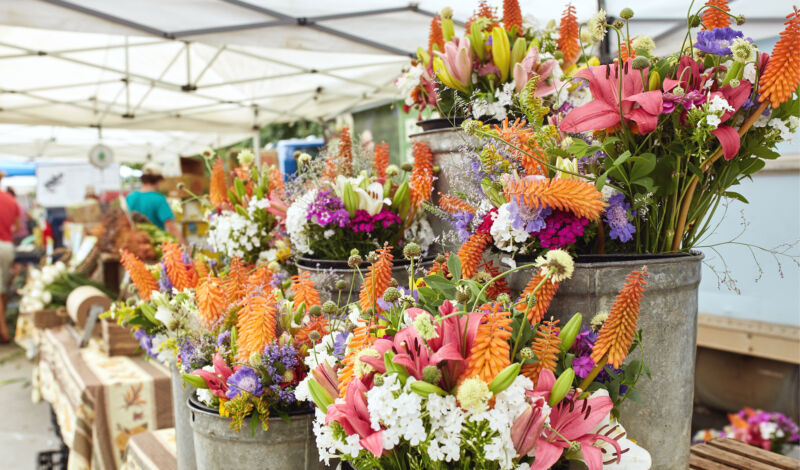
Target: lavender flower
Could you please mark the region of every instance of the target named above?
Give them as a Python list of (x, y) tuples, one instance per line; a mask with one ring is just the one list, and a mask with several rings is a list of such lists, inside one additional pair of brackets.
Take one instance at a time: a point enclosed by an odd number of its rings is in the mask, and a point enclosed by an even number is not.
[(586, 355), (580, 356), (573, 359), (572, 365), (576, 376), (583, 378), (587, 377), (594, 367), (595, 365), (594, 361), (591, 359), (590, 355)]
[(260, 396), (264, 393), (264, 389), (256, 371), (249, 367), (243, 366), (227, 379), (227, 383), (229, 388), (226, 394), (228, 399), (234, 399), (243, 392), (249, 393), (255, 396)]
[(621, 193), (616, 193), (609, 198), (608, 205), (604, 219), (611, 229), (609, 234), (610, 238), (618, 240), (624, 243), (633, 239), (633, 235), (636, 231), (636, 227), (630, 222), (629, 215), (630, 204), (625, 200), (625, 196)]
[(451, 222), (458, 235), (461, 242), (463, 243), (467, 241), (471, 234), (471, 232), (469, 228), (474, 218), (474, 213), (466, 212), (453, 213)]
[(169, 292), (172, 290), (173, 286), (169, 278), (167, 273), (166, 266), (162, 264), (161, 269), (161, 274), (158, 281), (159, 290), (162, 292)]
[(231, 332), (229, 331), (224, 331), (218, 336), (217, 341), (217, 346), (221, 347), (230, 345), (231, 336)]
[[(700, 50), (712, 54), (723, 56), (731, 56), (731, 46), (735, 38), (743, 38), (743, 32), (736, 31), (729, 27), (723, 28), (716, 28), (709, 30), (700, 30), (697, 34), (697, 41), (693, 46)], [(747, 41), (752, 43), (752, 39), (746, 38)]]
[(142, 329), (136, 329), (134, 332), (135, 339), (139, 342), (140, 346), (145, 353), (149, 356), (153, 358), (157, 358), (157, 353), (153, 349), (152, 341), (153, 337), (149, 335)]
[(347, 339), (350, 333), (350, 332), (346, 330), (337, 334), (334, 339), (333, 348), (333, 355), (337, 357), (339, 360), (343, 360), (344, 358), (347, 345)]
[(265, 347), (262, 363), (267, 373), (272, 385), (286, 382), (284, 375), (286, 371), (293, 371), (297, 366), (298, 362), (296, 349), (292, 345), (280, 346), (277, 342), (273, 342)]
[(307, 219), (324, 227), (328, 225), (335, 225), (341, 228), (346, 226), (350, 221), (350, 217), (348, 212), (345, 208), (343, 201), (337, 197), (332, 195), (332, 190), (318, 191), (314, 201), (309, 206), (307, 214)]
[(548, 226), (544, 218), (551, 214), (551, 209), (543, 207), (539, 209), (533, 208), (526, 205), (519, 205), (516, 199), (512, 198), (512, 200), (509, 204), (509, 212), (511, 216), (512, 223), (512, 227), (517, 230), (523, 230), (529, 233), (536, 233)]

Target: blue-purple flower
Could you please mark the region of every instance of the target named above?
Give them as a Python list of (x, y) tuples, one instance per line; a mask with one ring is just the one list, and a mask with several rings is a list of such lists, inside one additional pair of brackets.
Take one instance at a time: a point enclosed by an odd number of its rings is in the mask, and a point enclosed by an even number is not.
[(324, 227), (330, 225), (335, 225), (341, 228), (346, 226), (350, 222), (350, 217), (348, 212), (345, 208), (343, 201), (332, 194), (332, 190), (318, 191), (314, 201), (309, 206), (307, 214), (307, 219)]
[(517, 230), (523, 230), (529, 233), (534, 233), (538, 232), (547, 226), (545, 218), (551, 214), (551, 210), (545, 207), (537, 209), (524, 204), (520, 205), (515, 198), (512, 198), (508, 208), (512, 223), (512, 227)]
[(153, 349), (152, 341), (153, 337), (149, 335), (142, 329), (136, 329), (134, 332), (135, 339), (139, 342), (140, 346), (145, 353), (152, 358), (156, 358), (157, 354)]
[(158, 284), (160, 292), (169, 292), (172, 290), (173, 286), (169, 278), (167, 273), (166, 266), (162, 264), (161, 269), (161, 274), (159, 277)]
[(242, 393), (246, 392), (256, 396), (260, 396), (265, 392), (261, 381), (256, 371), (249, 367), (243, 366), (227, 379), (228, 389), (226, 395), (228, 399), (234, 399)]
[(633, 235), (636, 231), (636, 227), (630, 221), (629, 214), (630, 204), (625, 200), (625, 196), (621, 192), (610, 196), (604, 219), (610, 228), (609, 237), (624, 243), (633, 239)]
[(347, 339), (350, 333), (350, 332), (346, 330), (337, 334), (334, 339), (333, 346), (333, 355), (337, 357), (339, 360), (343, 360), (345, 355), (347, 344)]
[[(709, 30), (700, 30), (697, 34), (697, 41), (693, 46), (700, 50), (712, 54), (723, 56), (731, 56), (731, 51), (730, 47), (735, 38), (743, 38), (743, 32), (734, 30), (728, 26), (723, 28), (716, 28)], [(752, 43), (750, 37), (745, 39)]]
[(458, 235), (461, 242), (463, 243), (467, 241), (471, 234), (471, 232), (469, 228), (474, 218), (474, 214), (467, 212), (458, 212), (451, 214), (452, 218), (451, 222)]

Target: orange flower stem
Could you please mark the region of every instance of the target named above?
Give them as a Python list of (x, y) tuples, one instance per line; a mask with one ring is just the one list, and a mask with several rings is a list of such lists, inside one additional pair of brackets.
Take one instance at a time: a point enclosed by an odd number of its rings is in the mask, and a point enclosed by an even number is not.
[[(526, 301), (527, 306), (524, 318), (526, 322), (531, 309), (534, 306), (535, 302), (531, 303), (531, 299), (551, 276), (554, 272), (554, 268), (550, 268), (547, 272), (529, 295)], [(514, 346), (512, 350), (511, 358), (514, 358), (517, 351), (522, 332), (522, 322), (517, 335), (514, 342)]]
[[(672, 244), (671, 251), (676, 252), (679, 250), (685, 230), (688, 214), (692, 199), (698, 183), (698, 179), (695, 174), (691, 180), (685, 196), (684, 196)], [(769, 104), (769, 101), (764, 100), (755, 111), (742, 125), (738, 130), (738, 134), (740, 138), (749, 130), (758, 118), (764, 111)], [(721, 145), (717, 150), (701, 167), (701, 172), (706, 172), (713, 164), (717, 160), (724, 154)]]

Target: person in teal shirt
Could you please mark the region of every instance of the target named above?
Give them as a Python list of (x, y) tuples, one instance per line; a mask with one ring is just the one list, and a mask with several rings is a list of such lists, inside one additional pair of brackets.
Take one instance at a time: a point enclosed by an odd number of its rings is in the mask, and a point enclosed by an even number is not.
[(157, 183), (163, 179), (162, 171), (160, 165), (151, 162), (144, 166), (141, 177), (142, 185), (140, 189), (129, 194), (125, 199), (130, 212), (136, 212), (143, 215), (154, 225), (161, 229), (166, 231), (185, 245), (185, 240), (176, 222), (175, 217), (165, 197), (157, 191)]

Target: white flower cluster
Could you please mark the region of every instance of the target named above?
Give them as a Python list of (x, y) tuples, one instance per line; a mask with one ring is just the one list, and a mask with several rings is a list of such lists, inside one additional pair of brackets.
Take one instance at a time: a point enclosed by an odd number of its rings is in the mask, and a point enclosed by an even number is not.
[(519, 248), (519, 245), (527, 241), (530, 235), (523, 229), (515, 229), (512, 224), (510, 211), (508, 202), (500, 206), (495, 216), (494, 222), (490, 230), (490, 233), (494, 240), (495, 246), (500, 249), (507, 252), (512, 252)]
[(708, 113), (705, 118), (706, 122), (711, 129), (715, 129), (721, 124), (721, 116), (727, 111), (735, 112), (735, 110), (724, 98), (715, 94), (707, 104), (707, 111)]
[(309, 240), (306, 231), (308, 210), (310, 206), (315, 199), (317, 194), (317, 190), (312, 190), (305, 193), (287, 208), (286, 224), (286, 228), (292, 243), (297, 252), (305, 254), (314, 254), (309, 245)]
[(67, 272), (67, 266), (60, 261), (54, 264), (45, 266), (41, 269), (31, 268), (29, 272), (27, 281), (24, 287), (19, 291), (23, 294), (20, 301), (19, 308), (21, 313), (30, 313), (42, 310), (49, 304), (52, 299), (52, 294), (47, 289), (54, 281)]
[(394, 84), (400, 91), (401, 96), (405, 96), (405, 104), (409, 106), (414, 106), (414, 100), (411, 94), (416, 87), (420, 85), (421, 78), (425, 72), (424, 66), (420, 63), (415, 66), (412, 66), (395, 80)]
[(770, 119), (767, 125), (779, 132), (781, 141), (787, 142), (791, 143), (796, 132), (800, 124), (800, 119), (796, 116), (792, 116), (786, 121), (776, 118)]
[(227, 210), (211, 219), (208, 235), (208, 242), (215, 251), (221, 253), (230, 258), (242, 258), (254, 251), (259, 252), (266, 250), (265, 239), (273, 227), (266, 227), (258, 221), (265, 219), (258, 213), (265, 211), (270, 205), (269, 199), (251, 199), (247, 209), (247, 217), (235, 211)]

